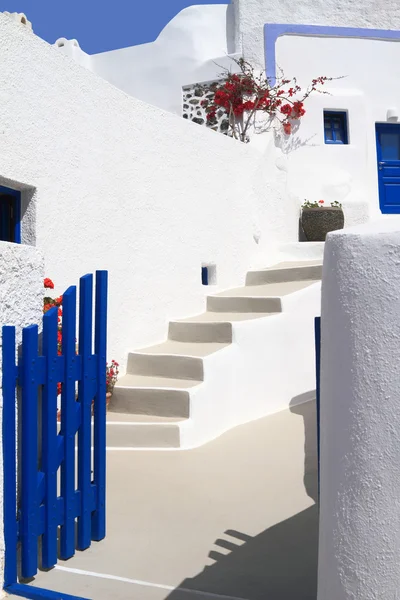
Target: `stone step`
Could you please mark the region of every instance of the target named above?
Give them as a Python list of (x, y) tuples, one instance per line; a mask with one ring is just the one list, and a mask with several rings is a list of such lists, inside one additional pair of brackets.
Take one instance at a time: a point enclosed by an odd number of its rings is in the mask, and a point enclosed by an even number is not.
[(285, 262), (269, 268), (249, 271), (246, 278), (246, 286), (252, 286), (272, 283), (295, 282), (301, 281), (320, 280), (322, 277), (322, 265), (321, 261), (304, 261), (300, 262)]
[(111, 413), (118, 413), (186, 418), (190, 416), (190, 400), (189, 389), (200, 384), (200, 381), (190, 380), (175, 380), (170, 378), (142, 376), (127, 374), (120, 379), (115, 386), (109, 409)]
[(107, 448), (180, 448), (180, 430), (179, 425), (185, 419), (152, 416), (148, 416), (114, 413), (107, 413)]
[(161, 344), (130, 353), (128, 357), (127, 373), (132, 374), (172, 378), (189, 380), (202, 381), (204, 377), (203, 358), (215, 352), (224, 348), (230, 344), (216, 343), (191, 343), (169, 340)]
[(274, 283), (270, 283), (262, 285), (246, 286), (239, 288), (227, 290), (216, 295), (207, 297), (207, 309), (210, 311), (222, 312), (220, 311), (278, 313), (282, 311), (282, 304), (281, 297), (300, 290), (314, 283), (315, 279), (310, 281), (301, 281)]
[(169, 329), (169, 339), (174, 340), (199, 343), (204, 342), (209, 342), (228, 343), (232, 342), (232, 323), (269, 316), (276, 313), (252, 313), (238, 312), (234, 313), (216, 312), (205, 312), (205, 313), (177, 321), (170, 322)]
[(322, 262), (323, 259), (325, 242), (306, 242), (294, 242), (283, 244), (279, 247), (278, 260), (280, 256), (283, 260), (298, 261), (319, 260)]

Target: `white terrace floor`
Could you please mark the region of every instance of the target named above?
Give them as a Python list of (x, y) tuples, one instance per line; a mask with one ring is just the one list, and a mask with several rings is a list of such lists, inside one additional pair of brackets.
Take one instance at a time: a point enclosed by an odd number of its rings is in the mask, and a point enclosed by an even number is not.
[(40, 573), (33, 585), (96, 600), (221, 600), (234, 599), (257, 600), (316, 600), (317, 538), (315, 420), (314, 403), (308, 403), (232, 430), (215, 441), (197, 450), (160, 452), (148, 451), (108, 451), (108, 538), (47, 573)]

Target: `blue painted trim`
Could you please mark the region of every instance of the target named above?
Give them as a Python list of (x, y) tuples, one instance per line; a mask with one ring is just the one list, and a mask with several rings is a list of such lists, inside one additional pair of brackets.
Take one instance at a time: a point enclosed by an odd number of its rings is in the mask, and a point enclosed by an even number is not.
[(95, 361), (92, 355), (93, 294), (93, 275), (89, 274), (80, 278), (79, 325), (79, 351), (82, 361), (82, 376), (78, 386), (78, 398), (81, 409), (81, 422), (78, 432), (78, 488), (81, 494), (81, 513), (78, 519), (78, 529), (77, 548), (82, 551), (89, 547), (91, 543), (91, 460), (91, 412), (92, 400), (94, 395), (93, 382), (96, 383)]
[(5, 588), (5, 591), (10, 594), (32, 600), (91, 600), (89, 599), (75, 596), (41, 588), (33, 587), (29, 585), (16, 583)]
[(316, 406), (317, 428), (317, 445), (318, 467), (318, 493), (319, 495), (320, 483), (320, 383), (321, 361), (321, 317), (315, 317), (315, 355), (316, 377)]
[(386, 41), (400, 41), (400, 31), (394, 30), (388, 30), (357, 28), (307, 25), (285, 24), (266, 24), (264, 28), (265, 51), (266, 71), (266, 76), (273, 80), (276, 78), (276, 40), (280, 37), (285, 35), (306, 36), (372, 39)]
[(21, 558), (21, 575), (25, 580), (35, 576), (37, 572), (38, 556), (37, 524), (39, 515), (39, 506), (37, 494), (38, 480), (38, 384), (37, 376), (38, 368), (38, 325), (32, 325), (23, 329), (22, 336), (22, 362), (21, 377), (22, 381), (21, 406), (21, 515), (20, 526)]
[(76, 423), (75, 380), (73, 376), (75, 370), (76, 360), (76, 287), (72, 286), (63, 294), (62, 308), (63, 312), (62, 327), (62, 353), (65, 361), (64, 365), (65, 371), (61, 394), (61, 434), (64, 438), (64, 459), (61, 465), (61, 495), (64, 505), (64, 522), (60, 532), (60, 557), (64, 560), (72, 557), (75, 553), (75, 516), (71, 510), (75, 500), (75, 445)]
[(95, 336), (95, 351), (97, 358), (97, 388), (94, 406), (94, 480), (97, 495), (96, 510), (92, 516), (92, 540), (99, 541), (106, 536), (106, 365), (107, 343), (107, 313), (108, 291), (108, 271), (96, 271)]
[(202, 267), (202, 285), (206, 285), (205, 286), (209, 285), (209, 280), (208, 267)]
[(13, 189), (2, 186), (0, 186), (0, 193), (4, 193), (10, 196), (15, 197), (15, 217), (14, 238), (14, 243), (21, 244), (21, 192)]
[[(377, 157), (378, 181), (378, 186), (380, 210), (384, 214), (400, 214), (400, 209), (399, 205), (385, 204), (386, 192), (384, 170), (379, 170), (379, 163), (383, 160), (379, 134), (383, 131), (394, 132), (399, 135), (400, 133), (400, 124), (394, 123), (376, 123), (375, 126), (376, 141)], [(400, 160), (393, 160), (385, 159), (384, 162), (387, 167), (396, 168), (400, 172)], [(386, 183), (396, 183), (399, 187), (399, 193), (400, 191), (400, 179), (395, 176), (390, 182), (390, 177), (386, 177)]]
[(16, 501), (16, 461), (15, 457), (16, 439), (16, 387), (17, 375), (15, 326), (2, 326), (2, 385), (3, 407), (2, 411), (3, 457), (4, 491), (3, 513), (4, 522), (5, 560), (4, 577), (6, 586), (17, 582), (17, 540)]
[[(323, 111), (324, 127), (324, 136), (325, 144), (344, 145), (348, 145), (348, 115), (346, 111), (325, 110)], [(336, 136), (336, 130), (331, 122), (330, 127), (332, 134), (333, 139), (331, 140), (327, 139), (326, 134), (325, 120), (327, 119), (331, 120), (336, 117), (340, 117), (341, 125), (340, 130), (342, 139), (337, 141)]]
[(42, 398), (42, 470), (44, 474), (44, 516), (45, 524), (42, 542), (42, 566), (47, 569), (53, 567), (57, 562), (57, 536), (58, 524), (54, 518), (57, 513), (57, 481), (58, 459), (57, 406), (57, 376), (56, 372), (57, 358), (58, 308), (53, 308), (43, 316), (43, 348), (42, 353), (45, 358), (47, 375), (46, 381), (43, 387)]

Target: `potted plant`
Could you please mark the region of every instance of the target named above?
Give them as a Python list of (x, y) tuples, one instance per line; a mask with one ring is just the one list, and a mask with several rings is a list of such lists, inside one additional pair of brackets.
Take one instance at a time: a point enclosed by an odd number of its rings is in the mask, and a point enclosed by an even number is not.
[(337, 201), (332, 202), (329, 207), (325, 206), (324, 200), (321, 200), (312, 202), (305, 200), (302, 206), (301, 221), (302, 227), (307, 241), (325, 241), (327, 233), (344, 228), (344, 215), (342, 205)]

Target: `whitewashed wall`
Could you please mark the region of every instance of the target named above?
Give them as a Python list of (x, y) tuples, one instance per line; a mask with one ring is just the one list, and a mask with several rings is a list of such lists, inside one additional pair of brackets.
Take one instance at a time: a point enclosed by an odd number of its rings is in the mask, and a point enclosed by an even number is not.
[(400, 350), (400, 317), (399, 302), (400, 280), (400, 221), (398, 217), (330, 234), (326, 243), (322, 289), (321, 420), (320, 530), (318, 600), (368, 600), (397, 598), (400, 587), (400, 515), (399, 508), (400, 486), (400, 415), (399, 408), (400, 386), (399, 370)]
[(263, 68), (265, 64), (263, 29), (265, 23), (281, 23), (313, 25), (324, 25), (346, 27), (359, 27), (385, 29), (400, 29), (400, 6), (397, 0), (387, 0), (383, 2), (376, 2), (376, 0), (367, 0), (356, 2), (349, 0), (303, 0), (294, 7), (293, 0), (232, 0), (234, 10), (235, 36), (235, 44), (236, 52), (243, 52), (246, 59)]
[(75, 40), (60, 39), (55, 43), (60, 52), (72, 58), (130, 95), (175, 114), (182, 115), (182, 86), (217, 79), (225, 69), (235, 70), (235, 66), (228, 56), (234, 54), (234, 45), (233, 6), (221, 4), (211, 5), (191, 6), (183, 10), (168, 23), (154, 42), (97, 54), (89, 56), (80, 49)]
[(206, 288), (201, 287), (201, 263), (215, 263), (219, 288), (234, 287), (244, 282), (245, 273), (251, 266), (272, 262), (274, 245), (298, 239), (297, 207), (286, 193), (286, 173), (276, 167), (273, 140), (265, 153), (131, 98), (80, 66), (35, 36), (28, 35), (0, 15), (0, 50), (7, 48), (7, 60), (3, 60), (0, 72), (0, 122), (4, 125), (0, 141), (0, 175), (35, 189), (37, 245), (44, 251), (47, 276), (54, 280), (59, 294), (69, 285), (77, 283), (80, 275), (100, 268), (110, 270), (110, 298), (109, 357), (124, 362), (128, 351), (160, 341), (166, 336), (168, 319), (188, 316), (204, 310)]
[[(305, 198), (343, 201), (353, 223), (376, 217), (380, 214), (379, 205), (375, 129), (375, 122), (386, 122), (388, 109), (394, 107), (400, 111), (400, 82), (393, 75), (393, 66), (400, 62), (400, 46), (397, 42), (362, 39), (285, 36), (278, 39), (276, 45), (277, 63), (288, 77), (297, 76), (301, 85), (309, 83), (313, 77), (324, 75), (344, 78), (326, 84), (327, 95), (315, 95), (306, 102), (307, 115), (302, 119), (299, 131), (289, 139), (286, 148), (288, 159), (289, 187), (298, 194), (301, 200)], [(349, 145), (328, 145), (324, 143), (323, 109), (340, 109), (348, 112)]]
[[(17, 334), (17, 343), (21, 342), (22, 327), (39, 323), (42, 315), (44, 290), (43, 285), (44, 264), (43, 257), (39, 250), (29, 246), (0, 242), (0, 432), (1, 430), (2, 412), (1, 408), (3, 404), (1, 391), (2, 383), (1, 355), (2, 347), (2, 325), (15, 325)], [(3, 518), (0, 522), (0, 580), (3, 581), (4, 555)], [(3, 469), (0, 468), (0, 513), (3, 514)], [(0, 463), (2, 466), (2, 444), (0, 444)]]

